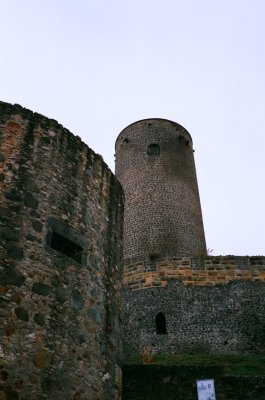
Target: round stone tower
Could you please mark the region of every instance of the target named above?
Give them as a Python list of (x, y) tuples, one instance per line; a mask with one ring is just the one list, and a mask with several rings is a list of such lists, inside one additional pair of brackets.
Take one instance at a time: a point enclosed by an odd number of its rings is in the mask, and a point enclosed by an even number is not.
[[(181, 353), (194, 353), (255, 354), (264, 348), (264, 338), (260, 333), (265, 322), (261, 317), (257, 323), (256, 317), (260, 313), (252, 311), (262, 309), (264, 301), (264, 262), (264, 258), (234, 257), (215, 257), (207, 256), (191, 137), (183, 127), (171, 121), (160, 119), (148, 119), (134, 123), (123, 130), (118, 137), (116, 143), (116, 174), (123, 187), (125, 195), (124, 246), (122, 302), (123, 348), (124, 358), (151, 353), (169, 355)], [(247, 308), (246, 302), (249, 298), (253, 299)]]
[(187, 130), (177, 123), (168, 120), (155, 118), (138, 121), (130, 125), (121, 132), (116, 141), (116, 175), (123, 187), (125, 194), (124, 239), (124, 263), (140, 260), (145, 260), (145, 265), (151, 267), (155, 260), (168, 257), (191, 255), (197, 256), (206, 254), (206, 248), (203, 224), (193, 152), (192, 139)]

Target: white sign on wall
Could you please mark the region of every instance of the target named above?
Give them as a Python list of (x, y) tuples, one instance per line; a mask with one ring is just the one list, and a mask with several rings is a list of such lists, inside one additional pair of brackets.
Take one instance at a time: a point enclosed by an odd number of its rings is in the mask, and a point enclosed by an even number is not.
[(213, 379), (210, 379), (206, 380), (197, 380), (197, 386), (198, 400), (216, 400), (215, 393), (214, 381)]

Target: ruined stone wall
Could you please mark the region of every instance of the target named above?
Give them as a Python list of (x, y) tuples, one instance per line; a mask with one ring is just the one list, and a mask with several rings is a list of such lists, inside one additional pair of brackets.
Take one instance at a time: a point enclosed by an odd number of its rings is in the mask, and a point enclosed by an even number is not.
[(29, 400), (56, 399), (111, 400), (120, 398), (121, 376), (119, 365), (121, 344), (119, 325), (121, 275), (121, 246), (123, 206), (123, 196), (121, 186), (101, 159), (78, 138), (54, 121), (16, 105), (0, 103), (0, 274), (1, 281), (0, 324), (0, 400), (25, 399)]
[(123, 130), (117, 138), (115, 149), (116, 153), (116, 161), (115, 172), (123, 187), (125, 194), (124, 234), (124, 258), (125, 262), (131, 259), (139, 258), (146, 261), (145, 266), (146, 270), (153, 268), (153, 263), (156, 258), (171, 257), (178, 255), (206, 255), (206, 248), (193, 151), (192, 140), (187, 130), (180, 125), (171, 121), (160, 119), (148, 119), (134, 123)]
[[(177, 353), (194, 352), (246, 354), (265, 354), (265, 257), (219, 257), (200, 258), (188, 257), (163, 260), (157, 260), (156, 271), (143, 272), (143, 266), (140, 262), (125, 266), (123, 304), (124, 347), (125, 355), (134, 352), (141, 353), (145, 347), (152, 353)], [(156, 316), (160, 313), (165, 317), (166, 330), (165, 334), (157, 334)]]

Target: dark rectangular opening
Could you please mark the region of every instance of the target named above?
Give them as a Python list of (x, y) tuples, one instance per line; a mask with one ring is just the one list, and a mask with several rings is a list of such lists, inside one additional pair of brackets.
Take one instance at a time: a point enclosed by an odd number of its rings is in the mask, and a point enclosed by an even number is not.
[(51, 248), (71, 258), (80, 263), (82, 263), (82, 256), (83, 251), (82, 247), (61, 235), (53, 231), (52, 233), (51, 240), (51, 245), (50, 243)]

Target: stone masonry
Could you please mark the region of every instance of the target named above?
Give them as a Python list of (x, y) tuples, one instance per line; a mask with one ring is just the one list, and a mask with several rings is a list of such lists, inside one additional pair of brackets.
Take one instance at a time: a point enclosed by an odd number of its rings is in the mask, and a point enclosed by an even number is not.
[[(155, 271), (143, 271), (143, 264), (131, 265), (126, 265), (124, 275), (123, 312), (124, 330), (123, 334), (125, 355), (142, 353), (145, 348), (154, 354), (199, 353), (265, 354), (265, 257), (245, 257), (221, 256), (219, 257), (183, 257), (157, 261)], [(157, 331), (156, 317), (161, 313), (164, 315), (166, 328), (162, 334)]]
[(123, 130), (117, 138), (115, 147), (116, 155), (115, 172), (123, 187), (125, 195), (124, 226), (124, 262), (145, 260), (147, 269), (151, 269), (154, 262), (157, 258), (170, 257), (177, 255), (206, 255), (206, 247), (195, 166), (193, 152), (192, 138), (185, 128), (178, 124), (167, 120), (159, 119), (148, 119), (134, 123)]
[[(116, 179), (101, 158), (77, 137), (56, 122), (18, 106), (0, 102), (0, 366), (0, 400), (121, 400), (121, 339), (120, 320), (123, 326), (123, 347), (125, 355), (140, 353), (147, 349), (152, 354), (197, 353), (265, 354), (265, 257), (207, 256), (191, 135), (180, 125), (169, 120), (153, 119), (139, 121), (125, 128), (116, 140)], [(123, 225), (124, 229), (124, 251), (122, 246)], [(158, 370), (159, 375), (164, 383), (163, 373)]]
[(264, 315), (265, 299), (265, 257), (210, 257), (206, 255), (206, 249), (191, 136), (182, 126), (170, 121), (159, 119), (149, 119), (136, 122), (123, 130), (119, 135), (116, 142), (116, 174), (122, 185), (125, 193), (124, 241), (123, 300), (123, 342), (125, 355), (142, 353), (147, 350), (152, 354), (197, 353), (195, 352), (246, 354), (265, 354), (265, 319)]
[(124, 266), (123, 280), (124, 288), (128, 288), (134, 290), (146, 289), (152, 287), (166, 287), (171, 280), (176, 280), (180, 282), (185, 286), (210, 286), (223, 285), (235, 281), (248, 281), (265, 283), (265, 257), (259, 256), (248, 257), (234, 256), (208, 256), (204, 257), (178, 257), (167, 259), (156, 260), (155, 265), (155, 271), (144, 271), (144, 262), (133, 263), (129, 263)]
[(121, 187), (100, 156), (96, 154), (78, 138), (54, 121), (16, 105), (11, 105), (1, 102), (0, 107), (0, 277), (0, 319), (0, 400), (63, 400), (112, 400), (120, 398), (121, 386), (120, 354), (121, 342), (119, 323), (120, 308), (123, 194)]

